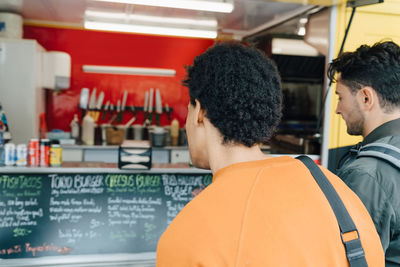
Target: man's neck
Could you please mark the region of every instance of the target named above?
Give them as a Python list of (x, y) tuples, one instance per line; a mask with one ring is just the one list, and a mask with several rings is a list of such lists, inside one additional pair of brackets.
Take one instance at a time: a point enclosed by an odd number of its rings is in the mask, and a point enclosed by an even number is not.
[(386, 113), (373, 113), (370, 117), (365, 119), (363, 134), (363, 138), (364, 138), (369, 135), (372, 131), (381, 125), (387, 122), (400, 118), (400, 110), (396, 108), (396, 111), (388, 114)]
[(210, 167), (213, 174), (215, 174), (218, 170), (233, 164), (243, 162), (253, 161), (265, 159), (270, 158), (270, 156), (263, 154), (259, 146), (255, 145), (249, 148), (243, 145), (224, 145), (216, 145), (209, 147), (210, 155)]

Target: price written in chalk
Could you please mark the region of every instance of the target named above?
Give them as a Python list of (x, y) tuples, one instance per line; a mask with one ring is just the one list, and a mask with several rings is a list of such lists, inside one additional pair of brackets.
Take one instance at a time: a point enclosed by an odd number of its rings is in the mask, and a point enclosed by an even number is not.
[(32, 230), (24, 228), (16, 228), (12, 231), (14, 232), (14, 237), (21, 237), (29, 235), (31, 232), (32, 234)]
[(68, 254), (78, 255), (103, 253), (140, 253), (156, 250), (157, 241), (168, 225), (188, 202), (202, 192), (212, 180), (212, 175), (185, 174), (131, 173), (118, 173), (83, 174), (69, 173), (47, 174), (26, 174), (0, 175), (0, 237), (0, 259), (27, 258)]

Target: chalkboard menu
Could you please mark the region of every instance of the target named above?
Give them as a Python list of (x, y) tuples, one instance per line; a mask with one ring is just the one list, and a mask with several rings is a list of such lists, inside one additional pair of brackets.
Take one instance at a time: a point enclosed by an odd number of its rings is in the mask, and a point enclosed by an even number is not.
[(0, 258), (6, 259), (15, 258), (28, 258), (45, 256), (91, 254), (120, 253), (137, 253), (155, 251), (158, 240), (168, 225), (183, 207), (204, 188), (211, 183), (212, 178), (211, 174), (161, 174), (147, 173), (139, 174), (111, 173), (60, 174), (0, 174)]

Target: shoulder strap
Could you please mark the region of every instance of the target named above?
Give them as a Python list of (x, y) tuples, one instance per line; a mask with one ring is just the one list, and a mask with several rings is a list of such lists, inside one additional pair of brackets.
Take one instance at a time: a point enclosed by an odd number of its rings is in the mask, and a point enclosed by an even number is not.
[[(341, 233), (341, 238), (346, 250), (346, 255), (351, 267), (363, 267), (368, 266), (365, 258), (365, 254), (360, 240), (360, 236), (358, 231), (353, 221), (339, 196), (336, 191), (332, 185), (326, 177), (321, 170), (313, 160), (307, 156), (301, 155), (295, 159), (297, 159), (303, 162), (303, 164), (307, 167), (322, 191), (325, 195), (336, 217)], [(350, 233), (357, 233), (357, 238), (354, 239), (348, 238)]]
[(357, 154), (357, 158), (362, 157), (373, 157), (384, 160), (400, 170), (400, 149), (394, 146), (389, 144), (379, 143), (371, 143), (360, 148)]

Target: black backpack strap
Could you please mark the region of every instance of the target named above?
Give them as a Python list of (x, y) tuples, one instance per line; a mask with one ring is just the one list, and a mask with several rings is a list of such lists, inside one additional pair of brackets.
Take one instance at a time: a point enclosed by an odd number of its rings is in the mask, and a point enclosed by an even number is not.
[(356, 157), (358, 153), (360, 148), (361, 148), (362, 142), (359, 142), (359, 143), (353, 146), (342, 156), (340, 158), (337, 164), (336, 169), (338, 170), (344, 166), (351, 158)]
[[(358, 231), (353, 221), (339, 196), (336, 191), (332, 185), (326, 177), (321, 170), (313, 160), (307, 156), (302, 155), (295, 158), (303, 162), (303, 164), (307, 167), (322, 191), (325, 195), (337, 219), (341, 233), (341, 238), (346, 250), (346, 255), (351, 267), (363, 267), (368, 266), (365, 258), (365, 254), (360, 240), (360, 236)], [(347, 240), (345, 235), (352, 232), (357, 233), (357, 239)]]
[(371, 143), (360, 148), (357, 154), (356, 158), (363, 157), (373, 157), (384, 160), (400, 170), (400, 149), (394, 146), (389, 144), (379, 143)]

